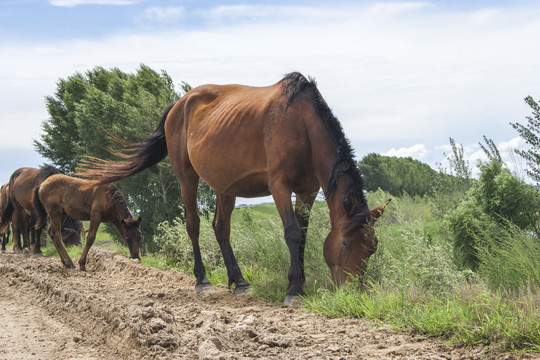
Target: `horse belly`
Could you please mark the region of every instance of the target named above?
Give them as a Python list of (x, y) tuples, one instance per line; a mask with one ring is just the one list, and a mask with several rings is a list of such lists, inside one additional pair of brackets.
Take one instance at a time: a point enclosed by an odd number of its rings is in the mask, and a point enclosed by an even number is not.
[(219, 137), (207, 137), (201, 141), (188, 143), (188, 150), (191, 162), (195, 170), (204, 181), (217, 192), (233, 196), (252, 197), (269, 195), (268, 184), (268, 174), (264, 147), (256, 143), (241, 143), (241, 141), (228, 141), (224, 142)]
[(90, 212), (85, 208), (81, 206), (65, 205), (64, 206), (64, 210), (67, 215), (77, 220), (83, 221), (84, 220), (90, 220)]
[(213, 158), (194, 162), (193, 166), (201, 178), (218, 193), (221, 193), (234, 196), (249, 197), (256, 197), (269, 195), (268, 184), (268, 175), (265, 166), (257, 166), (249, 161), (243, 162), (240, 156), (235, 161), (231, 161), (230, 158), (222, 158), (220, 155)]

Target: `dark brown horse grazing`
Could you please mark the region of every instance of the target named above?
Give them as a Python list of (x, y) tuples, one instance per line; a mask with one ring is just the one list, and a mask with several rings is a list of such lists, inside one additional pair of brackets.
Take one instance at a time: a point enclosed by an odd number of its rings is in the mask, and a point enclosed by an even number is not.
[[(6, 207), (8, 202), (9, 192), (9, 184), (3, 184), (0, 190), (0, 216)], [(10, 227), (9, 224), (8, 224), (4, 231), (0, 234), (1, 239), (2, 237), (1, 243), (2, 241), (0, 252), (5, 253), (6, 251), (6, 245), (9, 240), (10, 231)]]
[[(9, 193), (7, 205), (3, 210), (0, 217), (0, 233), (4, 230), (11, 220), (12, 225), (14, 249), (15, 252), (20, 252), (33, 246), (33, 250), (34, 256), (42, 256), (40, 240), (41, 229), (33, 230), (37, 219), (37, 215), (33, 206), (34, 189), (51, 175), (59, 173), (57, 169), (49, 165), (47, 165), (39, 169), (31, 168), (21, 168), (16, 170), (12, 175), (9, 182)], [(76, 231), (75, 244), (77, 237), (80, 244), (80, 231), (71, 224), (72, 230)], [(22, 247), (20, 239), (22, 234), (23, 242)]]
[(67, 269), (75, 267), (60, 239), (61, 227), (67, 216), (80, 220), (91, 220), (86, 240), (86, 244), (79, 259), (80, 270), (84, 271), (86, 266), (87, 254), (95, 239), (100, 223), (105, 222), (112, 223), (116, 228), (128, 246), (132, 258), (139, 258), (139, 246), (142, 236), (139, 227), (141, 219), (135, 220), (130, 211), (121, 192), (112, 184), (102, 185), (91, 187), (90, 181), (59, 174), (48, 177), (39, 187), (35, 189), (34, 206), (39, 214), (39, 219), (36, 225), (36, 229), (42, 228), (45, 224), (48, 215), (51, 225), (51, 236), (62, 262)]
[[(353, 275), (363, 275), (366, 260), (376, 250), (377, 241), (372, 225), (382, 212), (384, 204), (370, 212), (363, 194), (363, 180), (341, 126), (318, 91), (315, 82), (298, 73), (291, 73), (275, 85), (263, 87), (203, 85), (192, 90), (166, 110), (155, 132), (139, 143), (126, 146), (123, 153), (117, 153), (129, 161), (120, 164), (91, 158), (81, 166), (81, 175), (98, 179), (101, 184), (118, 180), (135, 174), (159, 162), (168, 154), (174, 171), (180, 183), (182, 196), (186, 210), (186, 227), (192, 242), (195, 259), (196, 292), (209, 287), (199, 248), (199, 218), (197, 212), (197, 188), (199, 176), (217, 192), (217, 206), (213, 226), (228, 271), (229, 285), (235, 284), (235, 293), (251, 288), (250, 284), (243, 278), (230, 244), (230, 220), (237, 196), (248, 197), (272, 195), (284, 226), (284, 236), (290, 252), (289, 284), (285, 304), (289, 305), (303, 294), (304, 276), (304, 249), (308, 220), (302, 209), (310, 209), (321, 186), (329, 206), (332, 229), (326, 240), (324, 255), (334, 279), (339, 285)], [(296, 194), (296, 211), (292, 207), (291, 195)]]

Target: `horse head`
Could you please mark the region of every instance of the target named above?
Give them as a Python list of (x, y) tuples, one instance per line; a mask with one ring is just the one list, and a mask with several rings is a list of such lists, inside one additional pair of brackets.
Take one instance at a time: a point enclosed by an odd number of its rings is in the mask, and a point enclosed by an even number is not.
[(339, 286), (344, 284), (357, 277), (362, 280), (365, 269), (366, 261), (377, 249), (378, 241), (374, 229), (375, 222), (382, 214), (390, 200), (370, 211), (366, 204), (359, 204), (351, 193), (344, 197), (342, 205), (342, 216), (332, 225), (332, 229), (326, 239), (324, 246), (324, 257), (330, 269), (333, 281)]
[(139, 227), (140, 227), (141, 219), (140, 216), (136, 221), (134, 218), (130, 218), (122, 219), (121, 222), (122, 227), (124, 230), (124, 241), (130, 250), (131, 258), (135, 259), (139, 259), (139, 248), (142, 238), (142, 234)]

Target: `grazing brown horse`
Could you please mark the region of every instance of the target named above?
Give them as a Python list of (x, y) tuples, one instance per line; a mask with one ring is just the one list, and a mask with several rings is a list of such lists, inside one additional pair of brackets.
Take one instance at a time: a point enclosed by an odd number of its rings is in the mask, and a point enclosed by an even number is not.
[[(237, 85), (206, 85), (193, 89), (166, 110), (156, 130), (149, 136), (139, 143), (128, 145), (118, 154), (128, 161), (119, 163), (90, 158), (80, 166), (80, 175), (96, 179), (101, 184), (111, 182), (133, 175), (159, 162), (168, 154), (174, 171), (180, 183), (182, 197), (185, 205), (187, 230), (192, 242), (195, 260), (196, 291), (202, 291), (211, 285), (206, 277), (199, 246), (199, 218), (197, 212), (197, 188), (199, 176), (217, 192), (217, 205), (213, 226), (228, 272), (229, 286), (235, 283), (235, 293), (250, 289), (250, 284), (243, 278), (230, 244), (230, 221), (236, 197), (256, 197), (272, 194), (284, 227), (284, 236), (290, 252), (289, 284), (285, 304), (289, 305), (303, 294), (304, 276), (304, 250), (308, 219), (303, 209), (310, 209), (321, 186), (329, 206), (332, 229), (326, 240), (324, 254), (334, 280), (340, 284), (354, 275), (363, 275), (366, 260), (376, 250), (377, 241), (373, 228), (374, 221), (382, 212), (384, 204), (372, 211), (368, 208), (363, 192), (363, 180), (339, 121), (334, 116), (319, 92), (314, 81), (298, 73), (290, 73), (276, 84), (266, 87), (252, 87)], [(291, 198), (293, 191), (297, 196), (294, 211)]]
[(87, 254), (95, 239), (100, 223), (107, 222), (114, 225), (128, 246), (132, 258), (139, 258), (139, 246), (142, 236), (139, 226), (142, 219), (134, 220), (121, 192), (112, 184), (102, 185), (91, 187), (90, 181), (59, 174), (48, 177), (39, 187), (35, 189), (34, 206), (39, 214), (36, 230), (45, 226), (48, 215), (51, 225), (51, 236), (62, 262), (67, 269), (75, 267), (61, 241), (61, 227), (67, 216), (80, 220), (91, 220), (86, 240), (86, 244), (79, 259), (80, 270), (84, 271), (86, 266)]
[[(4, 231), (11, 220), (12, 225), (14, 249), (15, 252), (20, 252), (33, 246), (33, 250), (34, 256), (42, 256), (40, 240), (41, 234), (41, 229), (35, 230), (34, 227), (37, 217), (33, 204), (34, 189), (51, 175), (59, 173), (57, 169), (49, 165), (47, 165), (39, 169), (31, 168), (21, 168), (16, 170), (10, 178), (9, 185), (9, 194), (7, 204), (0, 215), (0, 232)], [(72, 238), (73, 243), (80, 243), (80, 231), (71, 222), (71, 229), (70, 236), (74, 232), (77, 234)], [(23, 242), (22, 247), (20, 238), (22, 234)]]
[[(3, 184), (0, 190), (0, 213), (1, 215), (3, 211), (7, 205), (9, 194), (9, 184)], [(1, 243), (2, 241), (0, 252), (5, 253), (6, 251), (6, 245), (9, 240), (10, 231), (10, 227), (9, 224), (8, 224), (5, 230), (1, 233), (0, 234), (1, 239), (2, 237)]]

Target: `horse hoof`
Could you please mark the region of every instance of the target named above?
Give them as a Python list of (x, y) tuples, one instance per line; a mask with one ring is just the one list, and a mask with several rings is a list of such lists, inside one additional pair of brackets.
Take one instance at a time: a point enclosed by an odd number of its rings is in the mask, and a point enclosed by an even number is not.
[(212, 285), (208, 283), (209, 284), (199, 284), (195, 286), (195, 293), (198, 294), (208, 294), (213, 292), (213, 289)]
[(297, 307), (301, 304), (303, 300), (300, 296), (296, 295), (286, 295), (284, 302), (284, 307), (288, 308)]
[(43, 257), (44, 256), (42, 252), (36, 252), (38, 253), (34, 253), (33, 256), (35, 258)]
[(6, 249), (1, 249), (0, 252), (2, 253), (6, 253)]
[(245, 286), (236, 287), (234, 291), (234, 294), (237, 295), (251, 294), (252, 293), (252, 289), (251, 285), (243, 285)]
[(24, 248), (22, 252), (24, 254), (22, 255), (29, 256), (30, 256), (30, 250), (28, 248)]

